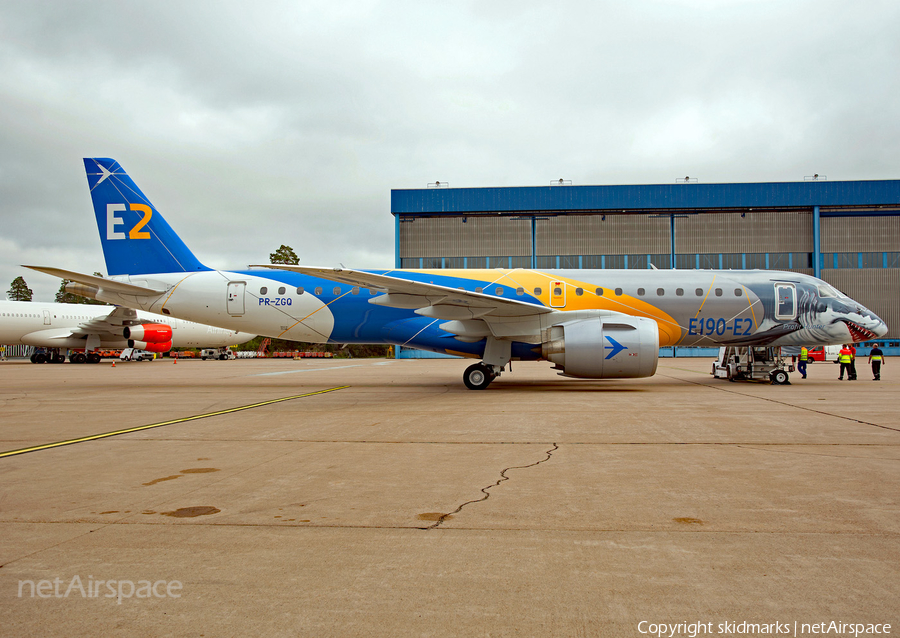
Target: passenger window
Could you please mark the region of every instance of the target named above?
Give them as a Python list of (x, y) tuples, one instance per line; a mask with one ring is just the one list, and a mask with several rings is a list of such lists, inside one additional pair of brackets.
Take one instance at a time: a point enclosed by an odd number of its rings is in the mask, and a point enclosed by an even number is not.
[(475, 291), (476, 291), (476, 293), (482, 294), (483, 292), (483, 288), (481, 287), (477, 287)]
[(318, 295), (322, 295), (323, 293), (323, 288), (321, 287), (317, 287), (315, 290), (315, 294)]
[(603, 296), (603, 289), (601, 288), (597, 288), (595, 292), (596, 295), (599, 296)]
[(520, 287), (519, 286), (516, 290), (516, 294), (519, 296), (523, 296), (524, 294), (524, 288)]
[(540, 287), (536, 287), (535, 289), (534, 287), (534, 294), (535, 296), (539, 296), (542, 294), (542, 290)]
[(701, 288), (697, 288), (695, 291), (696, 296), (703, 296), (703, 289)]
[(616, 288), (615, 291), (615, 295), (617, 296), (621, 296), (623, 293), (623, 289), (621, 288)]
[(278, 294), (280, 295), (284, 295), (286, 292), (286, 288), (284, 287), (279, 287), (278, 290)]
[(682, 288), (677, 288), (676, 291), (676, 296), (683, 296), (684, 294), (684, 289)]
[(665, 292), (663, 288), (658, 288), (657, 291), (657, 295), (660, 296), (664, 296)]
[(351, 291), (352, 294), (354, 295), (358, 295), (360, 291), (359, 287), (353, 287)]
[(553, 289), (553, 296), (558, 296), (562, 295), (562, 289), (558, 287), (557, 287)]
[(340, 295), (341, 293), (341, 288), (336, 286), (335, 288), (334, 286), (333, 293), (335, 295)]
[(503, 294), (503, 288), (498, 286), (495, 290), (495, 294), (498, 296), (502, 296)]
[(260, 290), (260, 294), (262, 295), (266, 295), (268, 291), (267, 287), (261, 287)]
[(742, 291), (740, 288), (736, 288), (734, 291), (735, 296), (738, 297), (742, 296)]
[(298, 287), (296, 290), (297, 294), (299, 295), (303, 295), (304, 293), (304, 288), (302, 287)]
[(722, 289), (720, 288), (716, 288), (715, 290), (715, 294), (717, 297), (721, 297), (723, 293)]
[(637, 291), (637, 295), (640, 296), (644, 296), (645, 292), (645, 289), (643, 288), (638, 288)]
[(577, 296), (582, 296), (584, 293), (583, 289), (579, 287), (580, 288), (576, 288), (576, 292), (575, 290)]

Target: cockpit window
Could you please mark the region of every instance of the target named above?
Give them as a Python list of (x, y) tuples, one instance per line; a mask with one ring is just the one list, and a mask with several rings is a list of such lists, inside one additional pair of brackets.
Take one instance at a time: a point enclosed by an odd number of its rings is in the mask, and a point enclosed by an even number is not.
[(833, 298), (838, 296), (835, 290), (829, 286), (820, 284), (818, 286), (818, 293), (820, 298)]

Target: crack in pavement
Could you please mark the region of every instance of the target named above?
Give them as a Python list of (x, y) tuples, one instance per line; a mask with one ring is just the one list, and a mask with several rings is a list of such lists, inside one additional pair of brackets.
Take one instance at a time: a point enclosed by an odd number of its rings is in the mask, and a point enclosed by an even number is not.
[(485, 501), (490, 497), (489, 490), (510, 479), (506, 474), (509, 471), (517, 469), (527, 469), (546, 462), (550, 460), (553, 452), (559, 449), (558, 443), (552, 443), (553, 447), (545, 452), (547, 457), (529, 465), (509, 467), (504, 469), (500, 473), (501, 478), (490, 485), (485, 487), (480, 490), (484, 495), (483, 497), (465, 502), (453, 511), (442, 515), (435, 523), (429, 526), (418, 528), (425, 530), (430, 530), (438, 528), (446, 519), (458, 513), (468, 505)]

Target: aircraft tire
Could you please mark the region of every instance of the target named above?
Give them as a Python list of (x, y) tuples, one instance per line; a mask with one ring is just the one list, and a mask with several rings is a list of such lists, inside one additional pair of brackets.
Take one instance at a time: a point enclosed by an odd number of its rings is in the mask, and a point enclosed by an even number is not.
[(487, 388), (493, 380), (494, 376), (492, 370), (483, 364), (479, 363), (467, 368), (463, 376), (464, 383), (469, 390), (482, 390)]
[(87, 355), (87, 362), (93, 364), (95, 364), (100, 363), (101, 359), (100, 355), (96, 353), (91, 353)]
[(82, 353), (75, 353), (70, 356), (70, 362), (80, 364), (86, 362), (86, 356)]

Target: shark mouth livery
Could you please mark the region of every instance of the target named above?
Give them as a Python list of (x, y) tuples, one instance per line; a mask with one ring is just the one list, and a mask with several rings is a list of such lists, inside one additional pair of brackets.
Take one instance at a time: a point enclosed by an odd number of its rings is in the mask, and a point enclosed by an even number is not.
[(815, 277), (792, 272), (712, 270), (552, 270), (508, 269), (372, 270), (262, 265), (231, 271), (209, 269), (197, 259), (115, 159), (87, 158), (84, 162), (109, 278), (101, 278), (45, 267), (32, 267), (79, 283), (84, 295), (116, 304), (239, 331), (290, 340), (325, 343), (393, 344), (481, 360), (465, 371), (463, 381), (470, 389), (484, 389), (513, 361), (550, 361), (562, 376), (603, 379), (648, 377), (656, 373), (659, 346), (732, 346), (830, 345), (885, 336), (888, 327), (872, 312)]

